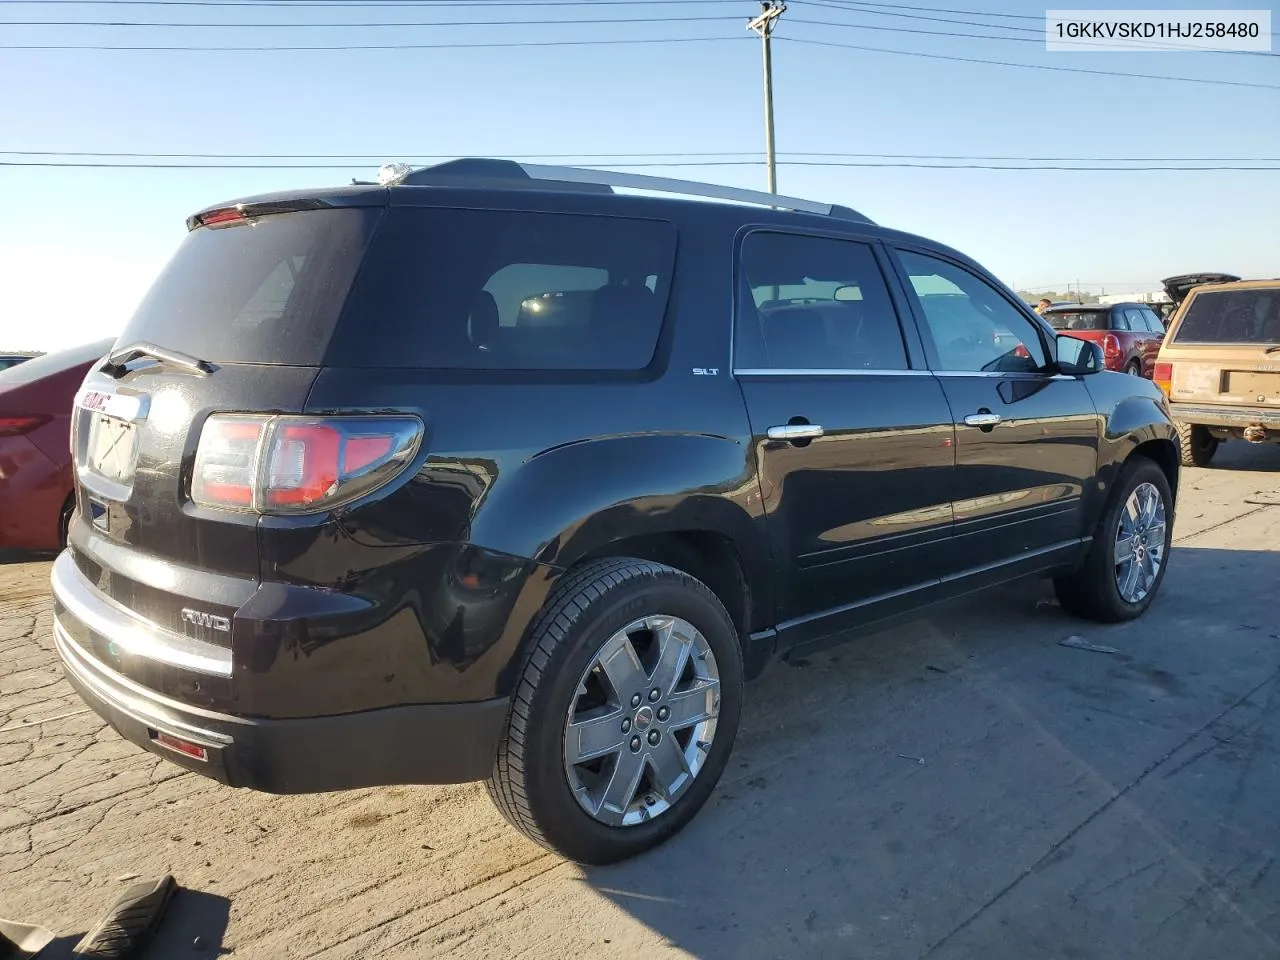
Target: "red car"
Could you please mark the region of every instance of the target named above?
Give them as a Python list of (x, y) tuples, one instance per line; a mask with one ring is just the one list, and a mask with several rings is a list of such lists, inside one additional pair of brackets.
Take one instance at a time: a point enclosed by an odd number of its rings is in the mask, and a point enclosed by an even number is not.
[(1155, 362), (1166, 330), (1158, 315), (1148, 305), (1140, 303), (1120, 303), (1116, 304), (1076, 304), (1056, 306), (1046, 309), (1042, 316), (1054, 329), (1078, 338), (1098, 343), (1103, 349), (1107, 369), (1148, 378), (1152, 378)]
[(70, 419), (75, 396), (88, 370), (110, 350), (113, 340), (109, 339), (32, 359), (0, 372), (0, 549), (54, 551), (64, 544), (67, 525), (74, 507), (73, 472), (70, 448)]

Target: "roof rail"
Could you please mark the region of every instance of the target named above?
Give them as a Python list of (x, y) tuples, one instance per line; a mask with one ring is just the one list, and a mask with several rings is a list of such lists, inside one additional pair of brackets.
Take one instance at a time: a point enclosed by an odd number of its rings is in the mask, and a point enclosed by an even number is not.
[(520, 163), (515, 161), (472, 158), (446, 162), (435, 166), (411, 171), (402, 166), (384, 181), (390, 184), (427, 184), (457, 177), (475, 177), (508, 180), (529, 180), (547, 183), (641, 190), (683, 196), (734, 202), (835, 217), (869, 224), (874, 223), (868, 217), (848, 207), (738, 188), (692, 181), (577, 167)]

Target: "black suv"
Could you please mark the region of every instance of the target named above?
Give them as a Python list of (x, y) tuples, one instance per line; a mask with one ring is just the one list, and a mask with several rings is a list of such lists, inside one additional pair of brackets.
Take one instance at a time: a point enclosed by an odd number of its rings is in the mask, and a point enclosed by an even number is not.
[[(1161, 392), (1148, 381), (1103, 372), (1098, 347), (1056, 333), (974, 261), (937, 243), (882, 227), (847, 208), (685, 182), (465, 159), (418, 171), (385, 167), (376, 184), (256, 197), (193, 215), (185, 241), (78, 398), (73, 432), (79, 508), (53, 575), (56, 647), (78, 692), (128, 740), (227, 784), (277, 793), (482, 780), (508, 820), (535, 840), (581, 862), (611, 862), (660, 843), (696, 815), (726, 766), (743, 704), (743, 684), (775, 656), (798, 656), (943, 600), (1028, 575), (1052, 576), (1066, 610), (1107, 622), (1141, 615), (1160, 587), (1171, 539), (1180, 452)], [(627, 196), (612, 186), (689, 196)]]

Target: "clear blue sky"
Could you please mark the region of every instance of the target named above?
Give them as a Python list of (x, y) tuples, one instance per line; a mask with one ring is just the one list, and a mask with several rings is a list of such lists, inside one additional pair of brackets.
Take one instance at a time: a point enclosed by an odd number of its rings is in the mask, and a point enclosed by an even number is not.
[[(1223, 79), (1280, 86), (1280, 58), (1199, 53), (1046, 53), (1039, 34), (864, 13), (793, 0), (773, 45), (780, 192), (852, 205), (879, 221), (955, 244), (1019, 287), (1082, 280), (1087, 288), (1129, 292), (1156, 288), (1159, 278), (1188, 270), (1219, 269), (1253, 277), (1280, 274), (1280, 90), (1084, 75), (945, 61), (794, 43), (800, 38), (1032, 64)], [(247, 154), (360, 154), (388, 160), (417, 157), (638, 154), (763, 151), (760, 46), (743, 27), (759, 5), (748, 0), (637, 4), (351, 6), (339, 8), (58, 3), (0, 2), (0, 20), (115, 20), (296, 25), (292, 27), (209, 27), (0, 26), (0, 44), (271, 45), (378, 43), (464, 44), (628, 38), (725, 37), (725, 42), (504, 48), (305, 52), (0, 50), (0, 161), (68, 162), (69, 156), (21, 157), (3, 151)], [(273, 189), (339, 183), (376, 170), (373, 160), (342, 170), (154, 170), (0, 167), (0, 348), (54, 349), (116, 332), (182, 237), (184, 216), (209, 203)], [(1082, 172), (802, 167), (784, 163), (797, 152), (1025, 157), (1271, 158), (1269, 172)], [(653, 23), (302, 29), (304, 23), (645, 18)], [(638, 170), (764, 188), (765, 170), (759, 165)], [(1043, 8), (993, 0), (900, 0), (915, 6), (1041, 16)], [(1043, 20), (1002, 20), (881, 5), (883, 11), (1041, 29)], [(871, 26), (1037, 37), (1037, 43), (886, 32)], [(663, 22), (664, 17), (717, 17), (705, 22)], [(848, 23), (848, 28), (803, 24), (803, 19)]]

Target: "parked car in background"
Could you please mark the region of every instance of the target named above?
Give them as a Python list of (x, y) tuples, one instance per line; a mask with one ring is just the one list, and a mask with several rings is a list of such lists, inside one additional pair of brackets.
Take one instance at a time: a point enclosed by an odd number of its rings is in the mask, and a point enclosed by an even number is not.
[(1164, 327), (1158, 316), (1147, 305), (1139, 303), (1115, 304), (1076, 304), (1050, 307), (1041, 315), (1055, 330), (1099, 344), (1102, 348), (1107, 369), (1152, 378), (1157, 354), (1164, 336)]
[(72, 460), (69, 445), (70, 420), (76, 393), (90, 367), (104, 356), (113, 341), (109, 339), (63, 351), (45, 354), (0, 372), (0, 548), (43, 551), (57, 549), (65, 543), (66, 528), (74, 505)]
[[(1105, 374), (1099, 346), (1053, 331), (975, 261), (944, 245), (878, 225), (847, 208), (738, 189), (494, 160), (465, 160), (329, 190), (287, 192), (204, 209), (109, 355), (85, 380), (73, 428), (79, 505), (65, 550), (53, 565), (54, 641), (71, 684), (125, 738), (207, 777), (276, 794), (482, 779), (502, 815), (531, 839), (583, 863), (612, 862), (660, 844), (696, 815), (728, 763), (744, 702), (743, 685), (776, 656), (798, 657), (949, 599), (1024, 576), (1051, 576), (1065, 611), (1104, 623), (1134, 619), (1150, 606), (1167, 568), (1179, 467), (1176, 433), (1151, 382)], [(612, 187), (664, 192), (664, 197), (623, 195)]]
[(1170, 296), (1181, 303), (1169, 323), (1169, 331), (1156, 361), (1154, 379), (1167, 396), (1179, 436), (1183, 465), (1208, 466), (1221, 442), (1239, 439), (1254, 443), (1280, 442), (1280, 279), (1245, 281), (1220, 279), (1225, 275), (1213, 275), (1206, 283), (1187, 284), (1188, 278), (1173, 278), (1165, 284)]
[(0, 372), (25, 362), (39, 355), (35, 353), (0, 353)]

